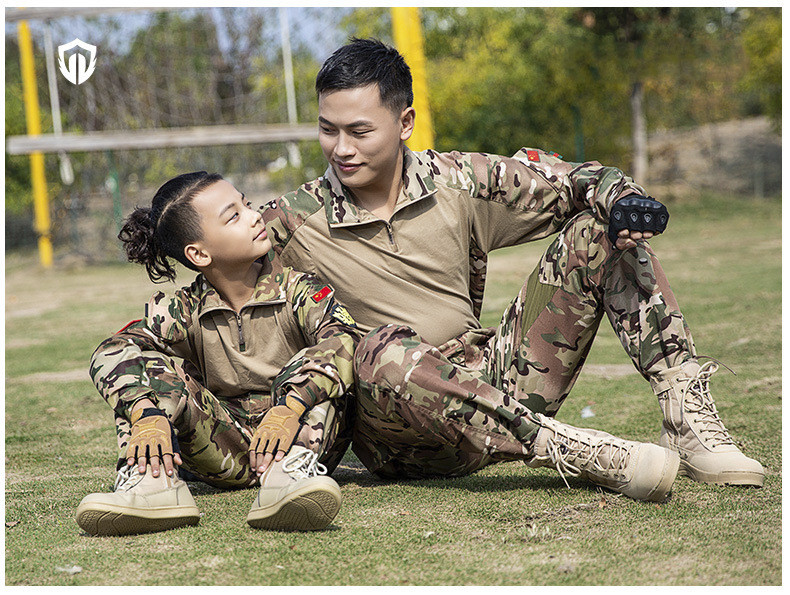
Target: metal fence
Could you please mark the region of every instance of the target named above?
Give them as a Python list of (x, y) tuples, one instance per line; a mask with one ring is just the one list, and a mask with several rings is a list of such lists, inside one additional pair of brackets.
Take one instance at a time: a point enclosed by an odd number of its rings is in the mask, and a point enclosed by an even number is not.
[[(148, 130), (162, 131), (197, 126), (203, 127), (315, 122), (317, 110), (313, 88), (314, 77), (322, 61), (345, 40), (344, 21), (351, 9), (329, 8), (209, 8), (169, 10), (130, 10), (64, 15), (28, 19), (34, 45), (40, 106), (51, 106), (55, 96), (60, 110), (44, 113), (44, 133), (58, 132), (51, 122), (60, 120), (63, 133)], [(223, 137), (217, 145), (154, 149), (46, 153), (45, 160), (52, 219), (52, 239), (57, 257), (75, 257), (92, 262), (122, 257), (116, 235), (122, 220), (136, 206), (148, 203), (159, 185), (177, 173), (202, 169), (221, 173), (256, 201), (273, 197), (322, 172), (324, 164), (316, 141), (240, 144)], [(96, 71), (82, 84), (69, 83), (57, 70), (57, 47), (78, 38), (97, 47)], [(10, 208), (16, 197), (6, 197), (6, 249), (36, 245), (31, 207)], [(6, 86), (18, 79), (19, 64), (6, 52)], [(6, 21), (6, 47), (16, 43), (16, 23)], [(25, 167), (26, 155), (6, 156), (6, 162)], [(55, 66), (45, 60), (48, 44)]]

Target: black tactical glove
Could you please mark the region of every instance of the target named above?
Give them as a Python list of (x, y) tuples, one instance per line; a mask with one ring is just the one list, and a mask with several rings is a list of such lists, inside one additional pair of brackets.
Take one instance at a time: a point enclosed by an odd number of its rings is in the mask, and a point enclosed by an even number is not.
[(663, 204), (650, 197), (638, 195), (631, 195), (623, 199), (618, 200), (611, 209), (608, 234), (610, 240), (615, 246), (620, 231), (626, 229), (630, 231), (644, 232), (648, 231), (658, 235), (665, 230), (669, 217), (669, 213)]

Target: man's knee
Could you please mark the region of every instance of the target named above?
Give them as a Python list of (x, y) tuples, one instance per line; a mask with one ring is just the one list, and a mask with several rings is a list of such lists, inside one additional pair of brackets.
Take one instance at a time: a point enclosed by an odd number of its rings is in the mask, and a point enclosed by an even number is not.
[(591, 244), (597, 244), (604, 241), (609, 242), (606, 234), (608, 227), (596, 218), (592, 210), (586, 210), (573, 217), (565, 226), (561, 232), (568, 243), (578, 249)]
[(375, 329), (363, 337), (355, 351), (354, 364), (355, 374), (358, 382), (362, 384), (380, 384), (387, 380), (395, 380), (403, 375), (404, 367), (414, 350), (421, 342), (417, 334), (413, 329), (401, 325), (389, 324)]

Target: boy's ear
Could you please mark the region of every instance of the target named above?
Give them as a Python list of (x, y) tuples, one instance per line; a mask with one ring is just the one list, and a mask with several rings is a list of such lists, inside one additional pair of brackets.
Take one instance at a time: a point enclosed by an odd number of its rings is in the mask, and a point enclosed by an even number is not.
[(184, 251), (186, 259), (198, 268), (204, 268), (211, 264), (212, 259), (209, 253), (205, 251), (200, 244), (193, 243), (185, 246)]
[(409, 106), (402, 111), (399, 118), (401, 129), (400, 137), (402, 141), (408, 140), (412, 135), (415, 123), (415, 111), (413, 107)]

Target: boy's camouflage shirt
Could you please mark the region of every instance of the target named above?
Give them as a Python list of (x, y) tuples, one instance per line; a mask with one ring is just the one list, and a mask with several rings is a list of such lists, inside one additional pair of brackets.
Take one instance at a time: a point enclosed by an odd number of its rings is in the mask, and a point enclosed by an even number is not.
[(284, 404), (286, 396), (298, 398), (308, 408), (325, 400), (341, 397), (353, 383), (353, 353), (360, 336), (355, 323), (342, 305), (335, 300), (333, 289), (312, 276), (284, 267), (275, 259), (264, 259), (265, 267), (259, 277), (252, 298), (237, 313), (223, 301), (216, 291), (200, 273), (192, 284), (179, 290), (171, 298), (158, 291), (146, 305), (145, 317), (116, 334), (109, 345), (105, 342), (92, 360), (92, 368), (102, 367), (103, 371), (92, 369), (91, 375), (105, 383), (111, 406), (117, 410), (153, 393), (150, 380), (156, 371), (147, 369), (145, 353), (152, 351), (181, 358), (190, 362), (200, 371), (202, 383), (215, 395), (222, 398), (231, 398), (253, 393), (272, 393), (274, 402)]
[(487, 254), (492, 250), (543, 238), (558, 232), (566, 221), (583, 210), (591, 209), (601, 222), (608, 223), (609, 209), (618, 198), (645, 191), (619, 170), (595, 162), (567, 163), (554, 153), (523, 148), (511, 158), (479, 153), (448, 153), (404, 151), (403, 185), (391, 220), (383, 221), (355, 204), (352, 196), (329, 167), (325, 175), (260, 208), (270, 236), (285, 265), (313, 273), (332, 284), (363, 332), (391, 322), (410, 326), (424, 341), (437, 346), (471, 331), (460, 342), (475, 341), (485, 282)]

